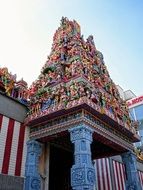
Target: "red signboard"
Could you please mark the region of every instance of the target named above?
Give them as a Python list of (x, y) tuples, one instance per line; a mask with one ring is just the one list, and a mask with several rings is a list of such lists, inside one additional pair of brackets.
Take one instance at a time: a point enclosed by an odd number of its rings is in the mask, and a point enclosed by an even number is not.
[(127, 101), (128, 106), (131, 106), (138, 103), (143, 101), (143, 96), (140, 96), (131, 100)]

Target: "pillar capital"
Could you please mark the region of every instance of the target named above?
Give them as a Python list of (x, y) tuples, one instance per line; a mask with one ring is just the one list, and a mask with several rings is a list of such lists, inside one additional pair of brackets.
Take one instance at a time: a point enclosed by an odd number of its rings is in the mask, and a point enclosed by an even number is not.
[(31, 153), (36, 154), (40, 155), (41, 153), (41, 144), (37, 141), (33, 140), (29, 140), (27, 143), (27, 153), (30, 153), (33, 154)]
[(93, 129), (90, 127), (84, 124), (79, 124), (81, 125), (74, 126), (73, 128), (69, 129), (71, 140), (73, 143), (77, 140), (80, 140), (85, 139), (90, 141), (91, 143), (92, 141), (92, 137)]

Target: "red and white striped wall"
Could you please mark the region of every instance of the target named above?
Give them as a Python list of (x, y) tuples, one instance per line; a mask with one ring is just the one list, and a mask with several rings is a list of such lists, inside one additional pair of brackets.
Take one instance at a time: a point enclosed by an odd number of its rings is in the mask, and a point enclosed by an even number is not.
[(109, 159), (107, 158), (103, 158), (105, 159), (97, 159), (95, 162), (96, 178), (97, 190), (112, 190), (111, 172), (109, 163)]
[(26, 155), (26, 142), (28, 139), (28, 129), (23, 125), (19, 122), (7, 117), (0, 114), (0, 173), (15, 176), (24, 176), (25, 165)]
[[(102, 158), (104, 159), (99, 159), (95, 160), (96, 179), (97, 189), (98, 190), (125, 190), (125, 169), (123, 164), (122, 163), (112, 159), (108, 158)], [(143, 171), (138, 171), (140, 183), (141, 183), (142, 189), (143, 190)]]
[(123, 164), (117, 161), (113, 160), (113, 170), (114, 174), (115, 184), (116, 190), (125, 190), (125, 169)]

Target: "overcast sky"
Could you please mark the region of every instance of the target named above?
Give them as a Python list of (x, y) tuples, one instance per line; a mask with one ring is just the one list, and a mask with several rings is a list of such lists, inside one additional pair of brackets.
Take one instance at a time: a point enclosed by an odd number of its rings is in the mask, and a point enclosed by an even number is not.
[(55, 31), (58, 27), (62, 16), (65, 16), (72, 20), (76, 19), (81, 26), (81, 29), (85, 39), (91, 34), (94, 36), (96, 47), (99, 50), (103, 53), (105, 62), (109, 71), (111, 78), (125, 90), (131, 89), (136, 95), (143, 95), (143, 0), (70, 0), (4, 0), (0, 0), (0, 67), (7, 67), (13, 74), (17, 74), (18, 79), (23, 78), (27, 81), (29, 85), (36, 79), (40, 72), (41, 68), (45, 62), (48, 54), (50, 53), (53, 35)]

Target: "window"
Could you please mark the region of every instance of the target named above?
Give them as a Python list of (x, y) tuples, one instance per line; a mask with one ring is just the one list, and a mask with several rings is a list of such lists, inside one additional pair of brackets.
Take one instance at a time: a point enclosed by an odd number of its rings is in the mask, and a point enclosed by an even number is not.
[(138, 120), (143, 120), (143, 105), (140, 105), (134, 108), (137, 121)]
[(129, 113), (131, 120), (136, 120), (134, 116), (134, 111), (132, 107), (129, 111)]

